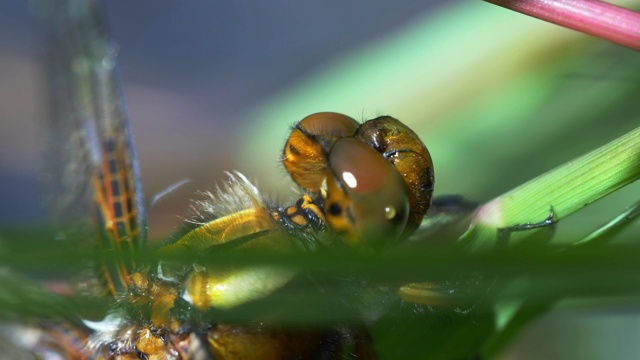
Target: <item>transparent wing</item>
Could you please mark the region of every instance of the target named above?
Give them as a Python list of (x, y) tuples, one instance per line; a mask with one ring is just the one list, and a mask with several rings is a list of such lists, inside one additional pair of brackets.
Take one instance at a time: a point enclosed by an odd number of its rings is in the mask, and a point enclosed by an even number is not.
[(60, 228), (63, 236), (91, 246), (98, 245), (102, 256), (98, 270), (106, 290), (114, 294), (127, 285), (129, 272), (136, 266), (136, 257), (146, 240), (146, 221), (138, 165), (135, 154), (129, 121), (124, 104), (116, 62), (117, 48), (108, 35), (101, 5), (98, 1), (43, 1), (40, 6), (47, 20), (50, 39), (49, 76), (52, 108), (51, 115), (52, 126), (51, 137), (52, 148), (50, 163), (52, 176), (50, 180), (52, 200), (56, 223)]

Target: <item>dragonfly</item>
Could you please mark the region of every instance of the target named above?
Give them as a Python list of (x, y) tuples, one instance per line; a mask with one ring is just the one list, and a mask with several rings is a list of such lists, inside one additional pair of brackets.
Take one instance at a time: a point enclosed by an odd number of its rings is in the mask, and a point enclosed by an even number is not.
[[(39, 335), (25, 347), (42, 358), (94, 359), (277, 359), (358, 357), (376, 358), (366, 325), (378, 316), (379, 308), (358, 312), (357, 318), (314, 325), (288, 323), (278, 320), (286, 311), (281, 304), (274, 313), (257, 312), (256, 319), (233, 322), (228, 314), (235, 309), (251, 310), (253, 305), (293, 295), (288, 304), (295, 303), (295, 288), (327, 294), (327, 290), (300, 267), (272, 263), (246, 264), (215, 262), (227, 255), (249, 257), (258, 251), (273, 254), (301, 254), (337, 251), (370, 254), (384, 251), (407, 239), (419, 228), (432, 203), (434, 183), (433, 161), (426, 147), (415, 132), (393, 117), (381, 116), (361, 123), (346, 115), (330, 112), (315, 113), (302, 119), (291, 129), (282, 153), (282, 164), (300, 189), (300, 198), (290, 205), (268, 202), (255, 185), (240, 173), (228, 173), (229, 180), (215, 191), (203, 193), (203, 198), (194, 202), (192, 214), (184, 226), (157, 250), (147, 244), (145, 204), (134, 144), (117, 69), (117, 47), (109, 36), (99, 1), (69, 1), (50, 6), (49, 15), (52, 48), (49, 71), (53, 97), (52, 166), (55, 170), (55, 209), (61, 237), (96, 251), (90, 262), (95, 276), (81, 284), (85, 295), (114, 299), (105, 319), (94, 321), (71, 315), (44, 321), (14, 333), (25, 334), (28, 330)], [(449, 301), (434, 283), (412, 283), (394, 290), (371, 287), (368, 282), (341, 279), (341, 294), (367, 292), (366, 297), (350, 296), (364, 303), (375, 297), (382, 304), (392, 295), (412, 303), (431, 305)]]

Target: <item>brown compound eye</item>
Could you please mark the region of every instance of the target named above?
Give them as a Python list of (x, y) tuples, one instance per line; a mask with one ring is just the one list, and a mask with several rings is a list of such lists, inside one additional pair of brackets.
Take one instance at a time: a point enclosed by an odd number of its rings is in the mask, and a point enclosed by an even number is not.
[(356, 132), (355, 137), (364, 142), (384, 156), (388, 161), (392, 163), (405, 182), (409, 194), (410, 208), (408, 223), (403, 237), (409, 236), (420, 224), (431, 204), (434, 185), (434, 173), (432, 159), (426, 147), (415, 132), (396, 119), (388, 116), (382, 116), (363, 123)]
[(344, 137), (352, 137), (360, 124), (352, 118), (342, 114), (330, 112), (322, 112), (307, 116), (295, 125), (284, 147), (282, 161), (286, 169), (294, 181), (302, 188), (312, 192), (319, 192), (327, 173), (327, 155), (336, 141)]
[(329, 157), (330, 170), (327, 179), (327, 197), (325, 201), (325, 209), (327, 220), (332, 228), (343, 236), (344, 241), (350, 245), (365, 248), (380, 248), (399, 239), (406, 226), (409, 210), (409, 200), (405, 183), (392, 164), (377, 152), (362, 141), (351, 138), (344, 138), (335, 142)]

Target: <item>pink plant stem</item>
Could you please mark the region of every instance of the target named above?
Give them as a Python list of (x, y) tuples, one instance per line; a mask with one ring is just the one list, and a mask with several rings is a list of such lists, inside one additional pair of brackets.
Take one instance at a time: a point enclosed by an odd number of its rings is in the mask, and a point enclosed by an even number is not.
[(486, 1), (527, 15), (586, 33), (640, 51), (640, 13), (604, 2), (593, 0), (484, 0)]

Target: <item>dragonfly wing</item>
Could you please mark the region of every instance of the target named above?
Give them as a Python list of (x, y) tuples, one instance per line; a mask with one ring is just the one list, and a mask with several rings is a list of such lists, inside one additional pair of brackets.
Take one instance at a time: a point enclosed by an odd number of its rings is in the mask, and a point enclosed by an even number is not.
[(52, 158), (50, 162), (53, 169), (52, 191), (55, 220), (66, 236), (92, 245), (97, 241), (103, 260), (98, 271), (104, 279), (105, 290), (114, 294), (128, 285), (128, 274), (136, 265), (136, 255), (146, 241), (146, 220), (139, 171), (129, 122), (125, 107), (116, 61), (117, 48), (108, 35), (101, 4), (96, 1), (60, 1), (45, 3), (50, 36), (49, 74), (52, 110)]

